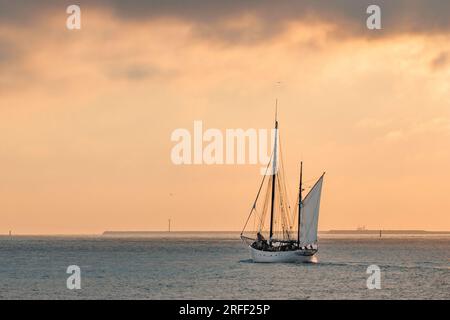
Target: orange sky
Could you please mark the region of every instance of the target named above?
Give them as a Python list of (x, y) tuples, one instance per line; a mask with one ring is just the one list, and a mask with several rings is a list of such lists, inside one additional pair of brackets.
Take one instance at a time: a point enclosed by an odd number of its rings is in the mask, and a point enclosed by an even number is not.
[[(296, 192), (299, 161), (304, 160), (306, 180), (313, 179), (326, 170), (319, 230), (353, 228), (450, 230), (450, 50), (449, 29), (410, 30), (400, 22), (385, 26), (382, 35), (364, 33), (366, 14), (362, 13), (360, 22), (352, 16), (324, 17), (317, 13), (305, 18), (287, 18), (271, 30), (257, 12), (217, 9), (221, 18), (209, 23), (207, 17), (186, 17), (164, 13), (126, 19), (98, 1), (99, 5), (82, 7), (82, 31), (65, 30), (65, 8), (59, 11), (49, 5), (35, 18), (23, 23), (0, 16), (0, 233), (43, 234), (99, 233), (105, 230), (166, 230), (169, 216), (174, 230), (241, 230), (258, 188), (260, 165), (175, 166), (171, 161), (171, 132), (178, 128), (192, 129), (194, 120), (202, 120), (205, 128), (270, 128), (273, 124), (274, 102), (278, 96), (280, 127), (291, 196)], [(14, 14), (24, 14), (19, 9), (10, 8)]]

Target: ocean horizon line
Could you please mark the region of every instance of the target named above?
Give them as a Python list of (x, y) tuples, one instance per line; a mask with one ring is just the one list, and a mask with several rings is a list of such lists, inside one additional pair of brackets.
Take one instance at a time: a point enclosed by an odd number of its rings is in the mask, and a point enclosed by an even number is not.
[[(352, 230), (352, 229), (333, 229), (327, 230), (318, 231), (318, 233), (327, 234), (379, 234), (380, 232), (383, 234), (450, 234), (450, 231), (441, 231), (419, 230), (412, 230), (390, 229), (383, 230), (383, 229)], [(141, 231), (137, 230), (123, 231), (118, 231), (113, 230), (109, 231), (104, 231), (101, 235), (139, 234), (171, 234), (169, 233), (186, 234), (192, 233), (201, 234), (206, 234), (211, 233), (220, 234), (233, 233), (240, 234), (241, 231), (180, 231)], [(256, 233), (256, 231), (246, 232), (249, 233)]]
[[(117, 236), (134, 235), (164, 235), (169, 236), (170, 234), (175, 235), (184, 235), (195, 234), (199, 235), (216, 234), (240, 234), (242, 231), (228, 230), (214, 230), (210, 231), (200, 230), (131, 230), (107, 230), (100, 233), (12, 233), (10, 234), (6, 233), (0, 234), (0, 237), (81, 237), (79, 236), (88, 237)], [(362, 230), (352, 229), (332, 229), (328, 230), (317, 231), (319, 234), (328, 235), (377, 235), (381, 233), (383, 235), (450, 235), (450, 230), (437, 230), (439, 231), (431, 230), (407, 229), (366, 229)]]

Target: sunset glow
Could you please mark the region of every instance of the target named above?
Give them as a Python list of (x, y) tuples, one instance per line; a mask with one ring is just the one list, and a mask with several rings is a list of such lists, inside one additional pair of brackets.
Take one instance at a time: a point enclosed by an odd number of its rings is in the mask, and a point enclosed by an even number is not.
[[(240, 230), (257, 191), (261, 165), (174, 165), (171, 160), (171, 133), (178, 128), (192, 129), (195, 121), (200, 119), (207, 128), (272, 129), (277, 97), (280, 132), (291, 199), (295, 199), (300, 160), (304, 161), (307, 182), (316, 179), (326, 170), (319, 229), (354, 229), (359, 226), (374, 229), (450, 230), (450, 37), (450, 16), (440, 18), (439, 12), (450, 12), (449, 3), (434, 6), (435, 14), (425, 11), (419, 19), (407, 5), (387, 6), (382, 31), (370, 33), (366, 28), (364, 3), (350, 13), (311, 4), (303, 11), (288, 10), (284, 1), (261, 1), (260, 5), (239, 5), (239, 1), (228, 1), (216, 6), (212, 4), (199, 14), (194, 8), (183, 10), (182, 1), (168, 1), (175, 9), (171, 11), (161, 4), (158, 8), (119, 1), (81, 1), (82, 30), (67, 31), (65, 6), (49, 0), (35, 9), (23, 10), (12, 1), (0, 1), (0, 6), (9, 8), (9, 18), (0, 12), (0, 233), (37, 234), (92, 234), (110, 230), (166, 230), (169, 217), (174, 231), (197, 230)], [(395, 10), (397, 19), (388, 9)]]

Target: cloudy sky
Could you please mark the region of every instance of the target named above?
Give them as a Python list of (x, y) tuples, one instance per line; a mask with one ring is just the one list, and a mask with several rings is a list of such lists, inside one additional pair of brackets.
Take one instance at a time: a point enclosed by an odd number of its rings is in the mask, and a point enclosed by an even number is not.
[[(254, 0), (76, 1), (81, 8), (82, 30), (66, 30), (67, 8), (71, 1), (20, 1), (0, 0), (0, 233), (97, 233), (107, 230), (165, 230), (170, 216), (174, 230), (240, 230), (256, 193), (259, 181), (259, 165), (176, 166), (171, 161), (171, 132), (178, 128), (192, 129), (194, 120), (202, 120), (205, 128), (268, 128), (272, 127), (275, 99), (279, 98), (279, 119), (291, 195), (295, 193), (300, 159), (304, 161), (306, 179), (313, 179), (326, 170), (320, 225), (320, 230), (349, 228), (450, 230), (450, 33), (450, 2), (445, 0), (317, 0)], [(377, 3), (382, 9), (382, 30), (368, 30), (366, 8)]]

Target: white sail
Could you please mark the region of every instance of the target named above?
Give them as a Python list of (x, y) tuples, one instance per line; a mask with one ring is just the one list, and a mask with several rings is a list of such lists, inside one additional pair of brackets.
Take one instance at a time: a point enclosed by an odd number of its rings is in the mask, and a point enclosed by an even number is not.
[(317, 182), (303, 201), (302, 209), (301, 213), (300, 240), (300, 245), (303, 246), (316, 243), (317, 241), (318, 224), (318, 220), (322, 187), (323, 179), (323, 175)]

